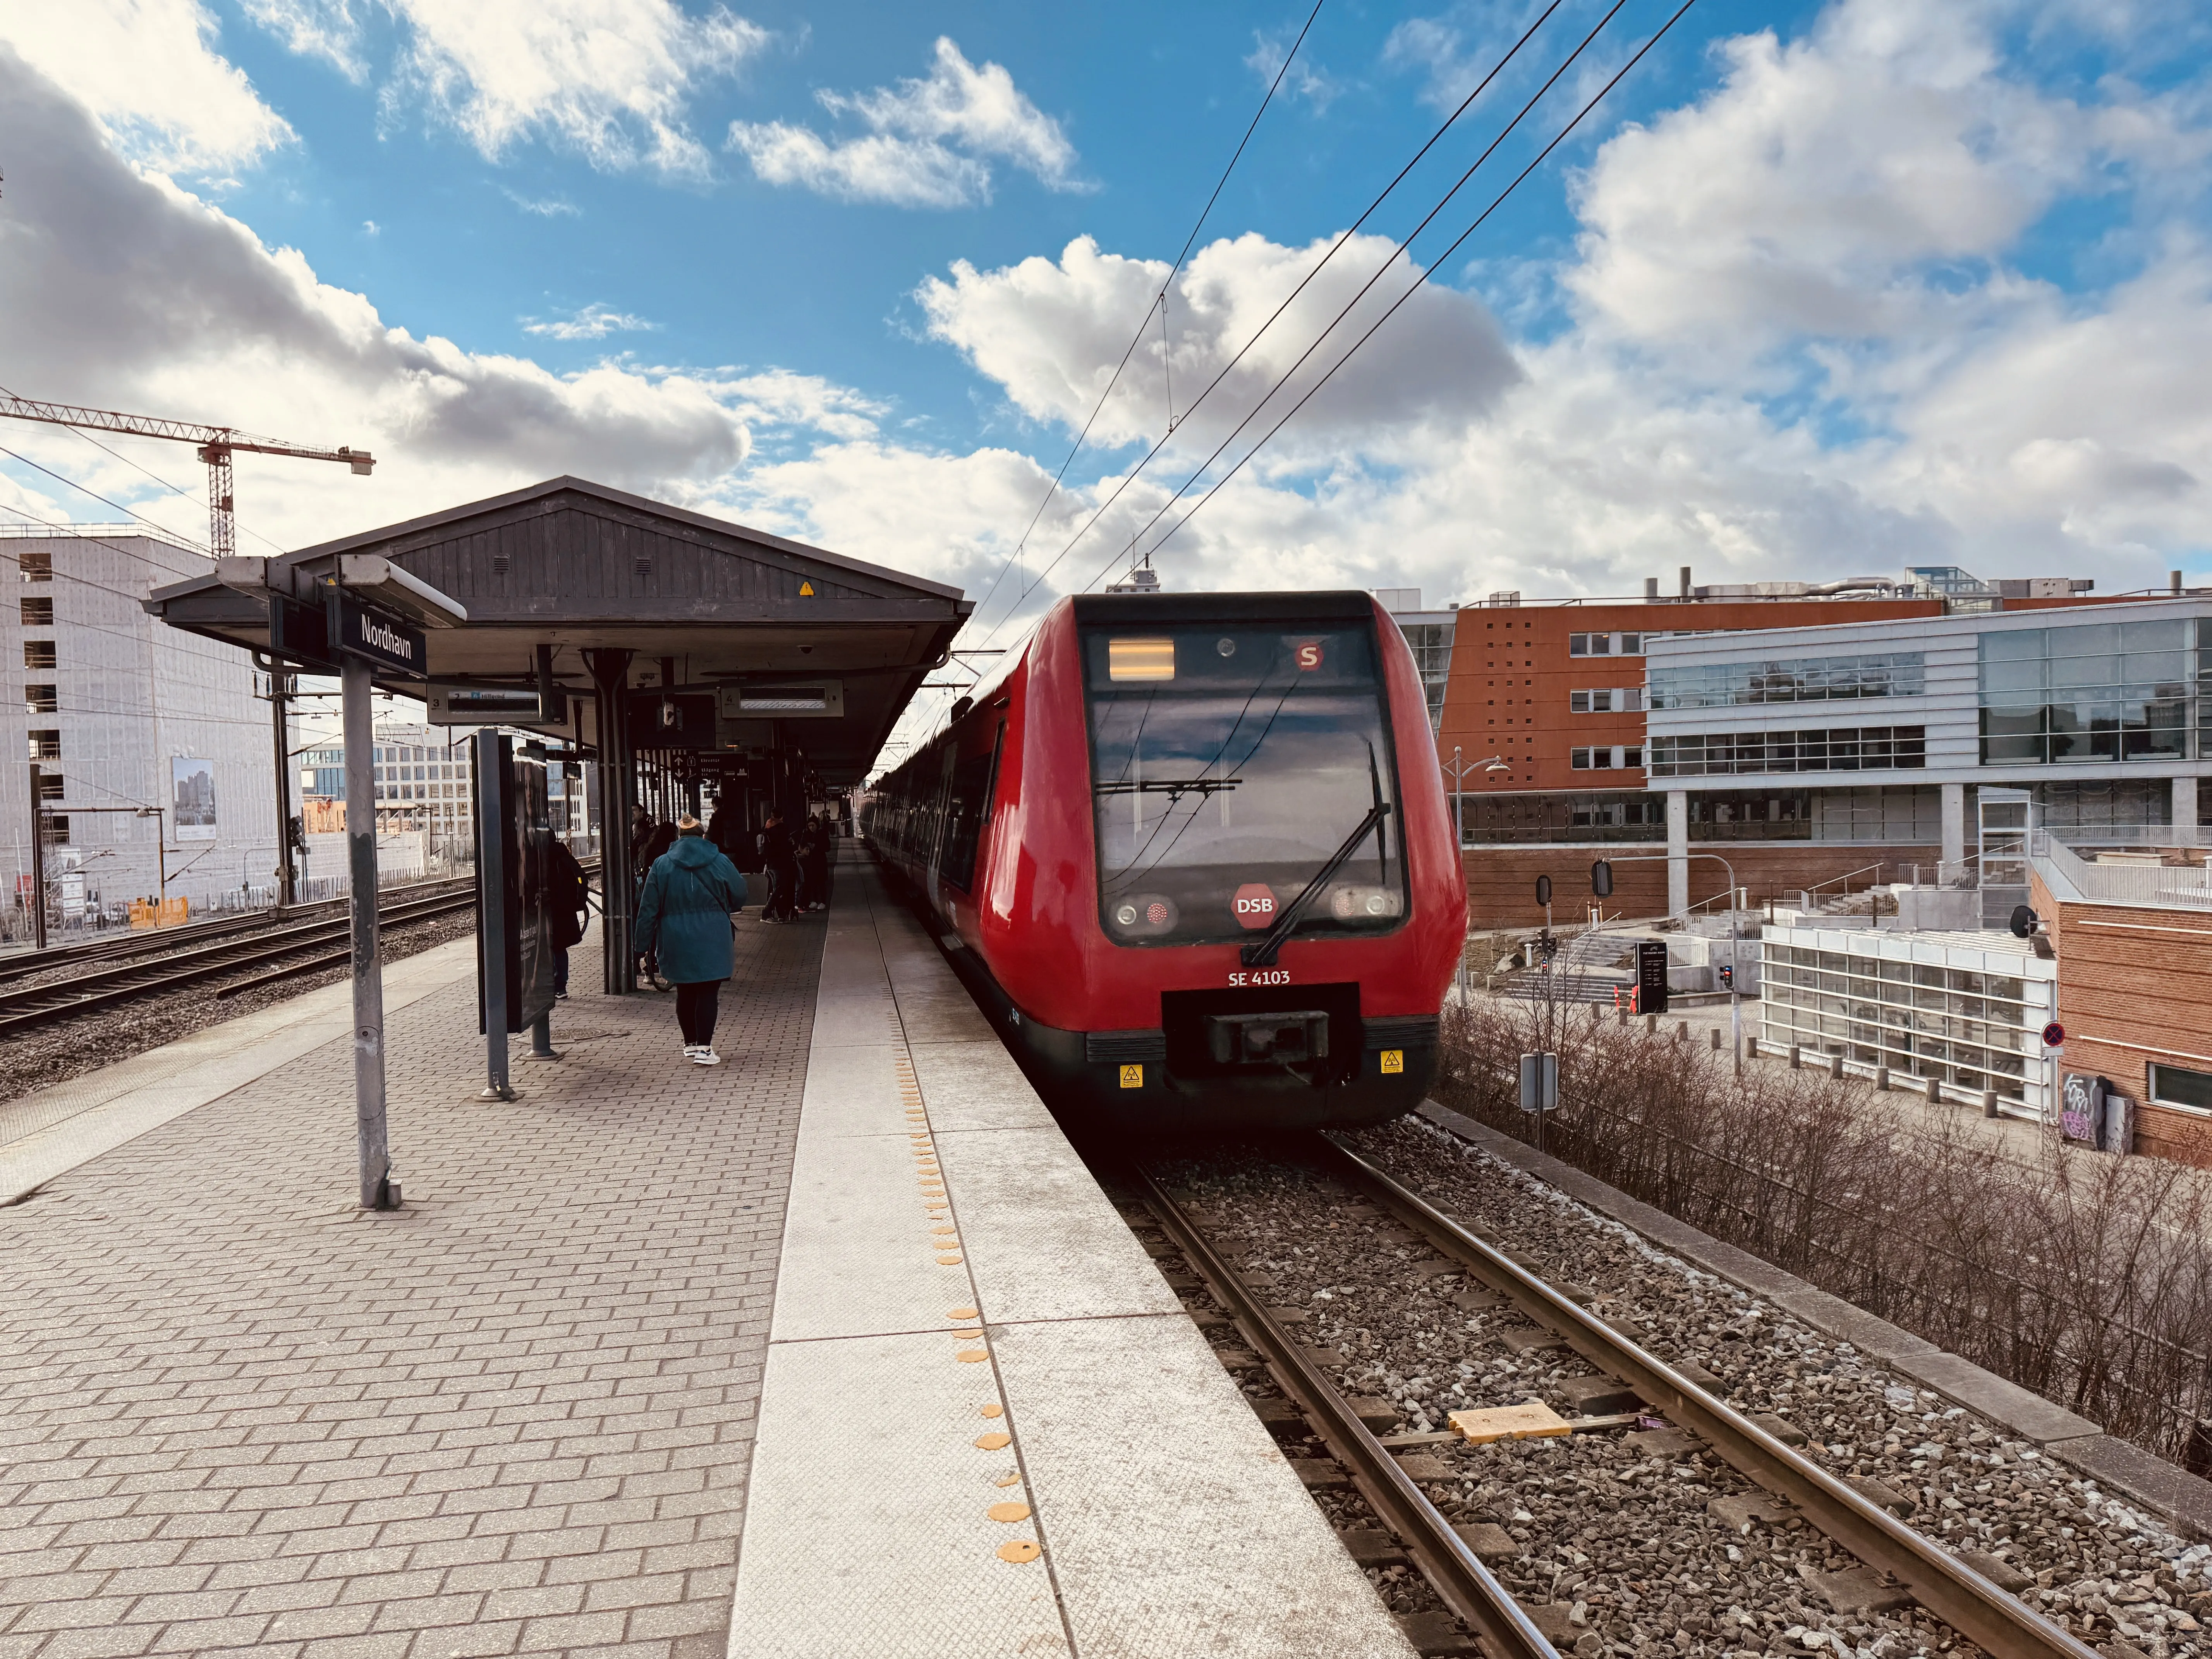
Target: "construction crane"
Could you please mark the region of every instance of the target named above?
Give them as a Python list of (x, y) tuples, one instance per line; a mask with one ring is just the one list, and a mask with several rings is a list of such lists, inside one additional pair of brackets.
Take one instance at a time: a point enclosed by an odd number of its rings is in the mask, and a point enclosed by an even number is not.
[(241, 452), (347, 463), (355, 475), (368, 476), (375, 462), (368, 451), (342, 447), (331, 449), (291, 444), (239, 432), (234, 428), (40, 402), (0, 392), (0, 416), (71, 427), (191, 442), (210, 470), (210, 553), (218, 559), (235, 553), (233, 473), (233, 453)]

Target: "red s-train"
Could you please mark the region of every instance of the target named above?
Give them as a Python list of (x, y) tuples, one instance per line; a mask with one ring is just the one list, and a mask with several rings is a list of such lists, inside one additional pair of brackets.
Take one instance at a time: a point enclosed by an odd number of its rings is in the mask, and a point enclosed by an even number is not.
[(861, 819), (882, 864), (930, 914), (954, 963), (1048, 1102), (1067, 1121), (1159, 1130), (1359, 1124), (1400, 1115), (1420, 1101), (1433, 1072), (1439, 1009), (1465, 936), (1465, 892), (1422, 690), (1410, 653), (1395, 624), (1364, 592), (1082, 596), (1057, 603), (1018, 654), (980, 684), (943, 732), (879, 784)]

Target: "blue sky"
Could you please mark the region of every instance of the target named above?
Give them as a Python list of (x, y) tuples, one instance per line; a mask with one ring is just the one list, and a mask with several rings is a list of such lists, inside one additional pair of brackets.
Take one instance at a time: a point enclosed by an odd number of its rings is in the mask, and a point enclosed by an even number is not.
[[(1701, 1), (1573, 138), (1187, 526), (1180, 516), (1343, 349), (1324, 325), (1607, 6), (1567, 0), (1393, 202), (1322, 267), (1322, 252), (1541, 8), (1537, 1), (1390, 8), (1327, 1), (1168, 300), (1171, 341), (1143, 343), (1066, 483), (1024, 534), (1308, 8), (705, 5), (678, 0), (83, 0), (0, 17), (0, 301), (18, 321), (2, 383), (33, 396), (163, 412), (377, 451), (373, 482), (278, 461), (241, 464), (240, 514), (250, 532), (291, 546), (572, 471), (991, 593), (978, 638), (1151, 549), (1176, 586), (1422, 586), (1435, 601), (1513, 587), (1540, 597), (1627, 592), (1686, 562), (1712, 580), (1836, 576), (1954, 561), (1989, 574), (2094, 574), (2105, 592), (2212, 572), (2204, 548), (2212, 302), (2202, 181), (2211, 137), (2206, 25), (2180, 0)], [(1424, 263), (1674, 8), (1632, 0), (1413, 254)], [(203, 509), (64, 434), (22, 429), (8, 447), (193, 535)], [(115, 511), (15, 462), (0, 466), (0, 513), (108, 520)], [(197, 492), (182, 451), (123, 444), (129, 458)], [(1406, 283), (1400, 258), (1352, 321), (1362, 329)], [(1170, 396), (1184, 422), (1142, 473), (1128, 471), (1164, 433)], [(1196, 416), (1187, 398), (1249, 348)], [(1306, 296), (1265, 334), (1259, 325), (1303, 279)]]
[[(814, 94), (887, 86), (925, 74), (940, 36), (975, 62), (998, 63), (1080, 154), (1066, 187), (1054, 189), (1018, 167), (994, 166), (989, 200), (948, 210), (842, 201), (763, 182), (725, 149), (706, 179), (599, 169), (569, 147), (522, 141), (489, 159), (428, 109), (390, 96), (390, 65), (406, 41), (389, 16), (367, 16), (359, 55), (374, 72), (356, 83), (325, 59), (299, 56), (232, 5), (217, 9), (225, 53), (300, 137), (220, 198), (266, 240), (301, 247), (323, 279), (373, 295), (389, 322), (578, 370), (618, 348), (656, 364), (776, 366), (819, 374), (896, 402), (897, 416), (945, 443), (1007, 436), (1004, 406), (944, 345), (926, 340), (912, 290), (960, 258), (986, 269), (1057, 250), (1082, 234), (1123, 253), (1172, 259), (1267, 88), (1257, 52), (1294, 39), (1307, 9), (1141, 6), (1076, 9), (971, 5), (937, 9), (752, 7), (744, 14), (775, 37), (756, 58), (688, 100), (689, 125), (710, 147), (733, 121), (799, 123), (835, 131)], [(1322, 5), (1287, 82), (1209, 218), (1209, 231), (1301, 244), (1343, 228), (1438, 124), (1431, 67), (1388, 50), (1404, 15), (1386, 7)], [(1705, 81), (1705, 43), (1753, 26), (1800, 27), (1814, 8), (1708, 0), (1607, 104), (1589, 136), (1690, 94)], [(1560, 245), (1573, 234), (1561, 167), (1531, 180), (1471, 252), (1503, 258)], [(1630, 0), (1589, 61), (1616, 66), (1674, 6)], [(653, 326), (564, 343), (525, 329), (594, 305)], [(1606, 9), (1570, 0), (1527, 52), (1546, 72)], [(1410, 227), (1431, 202), (1434, 163), (1385, 209), (1382, 228)], [(1434, 161), (1463, 166), (1495, 131), (1473, 114)], [(1509, 76), (1490, 96), (1509, 112), (1540, 77)], [(1533, 147), (1510, 145), (1481, 176), (1526, 157)], [(1562, 96), (1543, 108), (1547, 138), (1567, 104)]]

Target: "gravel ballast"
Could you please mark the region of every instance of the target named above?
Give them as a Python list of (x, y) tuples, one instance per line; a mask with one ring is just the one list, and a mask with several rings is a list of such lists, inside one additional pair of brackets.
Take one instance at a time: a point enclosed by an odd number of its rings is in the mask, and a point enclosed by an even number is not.
[[(93, 1072), (198, 1030), (346, 979), (350, 969), (341, 964), (292, 977), (218, 1000), (216, 994), (225, 981), (212, 979), (154, 997), (137, 1000), (0, 1039), (0, 1103)], [(475, 933), (474, 910), (464, 909), (444, 916), (386, 925), (380, 932), (380, 951), (386, 961), (398, 960)], [(269, 970), (270, 964), (242, 965), (227, 978), (246, 978)]]
[[(1771, 1413), (1806, 1435), (1805, 1455), (1902, 1515), (2094, 1645), (2164, 1659), (2202, 1652), (2212, 1547), (2191, 1544), (2017, 1438), (1729, 1283), (1652, 1248), (1626, 1229), (1428, 1123), (1407, 1121), (1353, 1136), (1352, 1143), (1408, 1186), (1633, 1334), (1660, 1358), (1706, 1370), (1711, 1389), (1747, 1413)], [(1970, 1644), (1879, 1583), (1857, 1563), (1686, 1436), (1652, 1418), (1644, 1431), (1425, 1449), (1440, 1465), (1421, 1484), (1451, 1521), (1502, 1527), (1518, 1553), (1491, 1565), (1561, 1646), (1587, 1658), (1660, 1646), (1679, 1653), (1848, 1652), (1872, 1656), (1972, 1651)], [(1158, 1172), (1199, 1206), (1208, 1236), (1235, 1265), (1276, 1280), (1267, 1298), (1297, 1312), (1300, 1340), (1340, 1356), (1330, 1371), (1346, 1394), (1387, 1398), (1406, 1431), (1442, 1430), (1451, 1410), (1540, 1399), (1571, 1418), (1603, 1388), (1572, 1352), (1535, 1345), (1540, 1333), (1390, 1218), (1296, 1160), (1266, 1149), (1237, 1148), (1166, 1164)]]

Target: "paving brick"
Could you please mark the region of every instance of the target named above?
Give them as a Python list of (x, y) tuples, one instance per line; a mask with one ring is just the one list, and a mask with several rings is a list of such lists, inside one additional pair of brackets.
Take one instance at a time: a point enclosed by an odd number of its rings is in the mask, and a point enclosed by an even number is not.
[[(739, 929), (739, 963), (718, 1036), (726, 1065), (706, 1075), (677, 1066), (669, 999), (604, 1000), (582, 985), (556, 1016), (568, 1059), (522, 1075), (523, 1102), (459, 1103), (482, 1062), (465, 961), (455, 989), (394, 1010), (386, 1030), (393, 1143), (411, 1201), (398, 1216), (365, 1218), (349, 1209), (350, 1124), (328, 1109), (351, 1091), (350, 1048), (332, 1042), (49, 1184), (53, 1200), (0, 1214), (0, 1304), (11, 1310), (0, 1404), (0, 1577), (48, 1578), (37, 1659), (243, 1648), (264, 1659), (605, 1650), (705, 1659), (723, 1623), (759, 1389), (822, 935), (817, 928)], [(392, 1622), (446, 1617), (482, 1597), (466, 1625), (401, 1630)], [(267, 1621), (257, 1636), (226, 1633), (237, 1619)], [(596, 954), (589, 940), (576, 953), (580, 982)], [(537, 1596), (501, 1612), (495, 1597)]]

